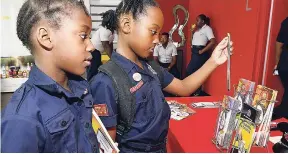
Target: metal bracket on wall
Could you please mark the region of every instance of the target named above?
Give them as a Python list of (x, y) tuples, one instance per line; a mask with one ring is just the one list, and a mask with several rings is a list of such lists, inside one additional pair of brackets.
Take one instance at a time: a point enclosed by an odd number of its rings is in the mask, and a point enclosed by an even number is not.
[[(174, 43), (177, 43), (176, 47), (180, 47), (184, 46), (184, 45), (186, 41), (185, 35), (183, 31), (183, 29), (187, 23), (189, 18), (189, 14), (188, 10), (183, 6), (181, 5), (177, 5), (173, 7), (173, 14), (175, 19), (175, 23), (172, 28), (169, 32), (169, 36), (170, 40)], [(180, 24), (179, 21), (179, 17), (177, 13), (177, 10), (180, 9), (184, 11), (185, 15), (184, 21), (183, 22), (180, 26), (178, 25)], [(181, 42), (174, 42), (172, 37), (174, 32), (177, 28), (179, 29), (178, 30), (178, 34), (181, 38)], [(178, 27), (178, 26), (180, 27), (178, 28)]]
[(253, 8), (249, 8), (249, 0), (246, 0), (246, 11), (251, 11), (252, 9)]

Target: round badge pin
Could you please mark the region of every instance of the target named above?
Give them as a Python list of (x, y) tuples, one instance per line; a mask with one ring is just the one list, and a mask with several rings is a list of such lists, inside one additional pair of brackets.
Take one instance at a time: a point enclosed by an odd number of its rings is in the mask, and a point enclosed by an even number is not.
[(138, 80), (139, 82), (142, 78), (140, 73), (134, 73), (132, 77), (133, 77), (134, 80), (138, 82)]

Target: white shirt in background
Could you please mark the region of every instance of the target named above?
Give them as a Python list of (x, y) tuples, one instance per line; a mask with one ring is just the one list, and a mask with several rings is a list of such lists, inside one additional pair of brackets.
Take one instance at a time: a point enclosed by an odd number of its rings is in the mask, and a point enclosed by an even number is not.
[(159, 61), (159, 62), (164, 63), (171, 63), (172, 61), (172, 57), (177, 55), (177, 51), (176, 47), (173, 43), (169, 42), (168, 42), (167, 46), (165, 49), (162, 45), (162, 44), (157, 45), (154, 49), (153, 56), (157, 56)]
[(99, 28), (92, 36), (91, 41), (95, 48), (96, 49), (100, 51), (102, 53), (104, 52), (104, 48), (102, 44), (102, 41), (109, 41), (109, 43), (113, 43), (114, 37), (114, 36), (111, 31), (105, 28), (106, 27), (99, 26)]
[(202, 28), (198, 30), (193, 34), (192, 45), (202, 46), (206, 46), (207, 42), (213, 38), (215, 38), (215, 37), (211, 28), (211, 27), (205, 24)]

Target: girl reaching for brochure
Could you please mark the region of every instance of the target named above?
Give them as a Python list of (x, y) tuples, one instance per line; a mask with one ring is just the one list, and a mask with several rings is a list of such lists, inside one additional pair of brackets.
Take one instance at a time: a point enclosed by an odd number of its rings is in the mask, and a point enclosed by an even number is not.
[(154, 73), (157, 73), (148, 63), (146, 59), (154, 48), (159, 42), (160, 33), (164, 23), (164, 19), (163, 14), (156, 1), (152, 0), (123, 0), (118, 6), (116, 10), (116, 18), (118, 38), (118, 45), (116, 51), (112, 53), (111, 60), (126, 73), (129, 80), (135, 87), (131, 88), (131, 94), (135, 99), (136, 106), (133, 121), (128, 131), (123, 134), (116, 134), (117, 128), (119, 124), (120, 111), (125, 110), (118, 105), (118, 101), (115, 96), (119, 91), (115, 89), (111, 77), (105, 73), (101, 72), (94, 76), (90, 83), (91, 90), (94, 101), (94, 105), (102, 108), (107, 111), (107, 114), (99, 115), (110, 135), (119, 143), (120, 152), (166, 152), (166, 139), (168, 131), (170, 114), (170, 109), (163, 96), (162, 89), (167, 92), (180, 96), (188, 96), (201, 86), (211, 73), (220, 65), (226, 62), (227, 58), (227, 48), (228, 38), (224, 38), (218, 45), (213, 52), (209, 60), (197, 71), (183, 80), (176, 79), (166, 70), (161, 67), (160, 71), (163, 76), (162, 80)]

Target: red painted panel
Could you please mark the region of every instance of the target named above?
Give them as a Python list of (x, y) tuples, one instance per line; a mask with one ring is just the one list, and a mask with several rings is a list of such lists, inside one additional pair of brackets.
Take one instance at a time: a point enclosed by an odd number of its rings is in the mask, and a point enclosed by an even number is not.
[[(191, 33), (188, 30), (191, 24), (195, 23), (195, 19), (198, 15), (203, 13), (210, 17), (211, 21), (211, 24), (218, 43), (229, 32), (234, 43), (234, 55), (232, 56), (231, 71), (231, 83), (236, 85), (240, 78), (244, 78), (255, 81), (257, 84), (261, 84), (263, 73), (265, 53), (268, 30), (269, 17), (271, 2), (270, 0), (249, 0), (248, 8), (252, 8), (250, 11), (246, 11), (246, 4), (247, 0), (197, 0), (157, 0), (164, 14), (165, 20), (165, 24), (162, 31), (169, 31), (174, 23), (174, 17), (172, 11), (173, 6), (177, 4), (183, 5), (187, 8), (189, 8), (190, 19), (185, 30), (187, 38), (186, 49), (184, 60), (185, 68), (188, 64), (191, 56), (191, 42), (190, 38)], [(274, 54), (275, 43), (272, 43), (276, 38), (281, 22), (288, 14), (288, 0), (275, 0), (275, 5), (273, 19), (272, 30), (269, 49), (268, 64), (268, 68), (265, 80), (266, 86), (279, 90), (281, 95), (283, 90), (281, 86), (278, 78), (271, 76), (274, 65), (275, 53)], [(204, 88), (207, 93), (215, 96), (226, 94), (232, 94), (234, 91), (228, 92), (226, 88), (226, 63), (215, 70), (205, 84)], [(175, 36), (176, 40), (179, 41), (179, 37)], [(180, 17), (184, 17), (182, 13)]]

